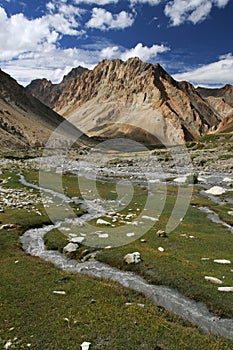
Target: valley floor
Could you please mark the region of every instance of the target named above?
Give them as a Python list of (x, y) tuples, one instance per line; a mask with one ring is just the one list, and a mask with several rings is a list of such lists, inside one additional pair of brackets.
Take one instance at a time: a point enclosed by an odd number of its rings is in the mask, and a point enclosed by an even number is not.
[[(68, 243), (76, 238), (82, 239), (77, 250), (66, 254), (66, 258), (77, 261), (77, 266), (101, 262), (118, 269), (125, 273), (132, 272), (144, 278), (149, 284), (169, 287), (196, 301), (203, 301), (215, 316), (212, 321), (217, 323), (227, 317), (225, 337), (233, 338), (231, 326), (233, 315), (232, 293), (221, 292), (218, 287), (233, 287), (233, 238), (232, 234), (233, 218), (232, 136), (226, 135), (216, 144), (216, 137), (189, 145), (188, 154), (158, 149), (145, 154), (123, 154), (94, 152), (91, 156), (87, 155), (70, 157), (63, 165), (61, 155), (47, 158), (41, 162), (39, 158), (31, 160), (22, 160), (11, 157), (1, 158), (0, 209), (1, 273), (3, 282), (0, 288), (1, 317), (0, 342), (3, 349), (78, 349), (84, 340), (91, 343), (90, 349), (233, 349), (232, 341), (210, 334), (205, 334), (193, 324), (165, 310), (158, 301), (154, 304), (140, 293), (140, 288), (132, 291), (111, 280), (111, 269), (108, 279), (98, 279), (64, 270), (59, 254)], [(47, 257), (40, 245), (40, 255), (29, 249), (27, 254), (22, 249), (20, 237), (29, 229), (34, 228), (35, 237), (42, 226), (49, 227), (44, 237), (47, 248), (60, 264), (60, 269), (34, 255)], [(123, 256), (136, 251), (140, 252), (142, 261), (137, 264), (126, 265)], [(224, 190), (217, 196), (204, 192), (215, 185)], [(206, 277), (218, 278), (221, 284), (216, 284)], [(157, 235), (158, 230), (166, 231), (164, 238)], [(25, 181), (20, 181), (19, 173), (24, 175)], [(198, 178), (200, 183), (192, 185), (192, 181)], [(45, 188), (50, 191), (40, 191), (39, 187)], [(203, 329), (204, 319), (199, 323)]]

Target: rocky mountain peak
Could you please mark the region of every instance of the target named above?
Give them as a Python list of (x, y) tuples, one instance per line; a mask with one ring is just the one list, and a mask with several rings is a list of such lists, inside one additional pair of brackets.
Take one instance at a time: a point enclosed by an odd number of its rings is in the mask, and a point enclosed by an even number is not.
[[(223, 108), (217, 109), (193, 85), (187, 82), (177, 82), (166, 72), (160, 64), (146, 63), (136, 57), (123, 61), (119, 59), (101, 61), (93, 70), (86, 70), (76, 77), (75, 70), (71, 71), (47, 96), (49, 105), (53, 107), (55, 111), (72, 120), (73, 123), (90, 136), (113, 137), (124, 135), (134, 139), (143, 140), (150, 143), (156, 143), (159, 138), (163, 142), (172, 144), (194, 139), (216, 128), (225, 117), (221, 112)], [(32, 91), (37, 97), (41, 97), (38, 90)]]

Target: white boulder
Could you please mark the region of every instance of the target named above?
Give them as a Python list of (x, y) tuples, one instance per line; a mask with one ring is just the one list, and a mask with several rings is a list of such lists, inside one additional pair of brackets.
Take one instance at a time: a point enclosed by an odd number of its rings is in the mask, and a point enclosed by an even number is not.
[(71, 239), (71, 243), (82, 244), (85, 239), (84, 237), (74, 237)]
[(219, 186), (214, 186), (212, 187), (208, 190), (205, 191), (205, 193), (213, 195), (221, 195), (225, 193), (226, 191), (225, 189)]
[(79, 247), (79, 245), (74, 243), (68, 243), (63, 249), (63, 253), (67, 254), (65, 253), (75, 252)]
[(97, 224), (102, 225), (111, 225), (111, 223), (109, 223), (109, 222), (102, 219), (98, 219), (96, 222)]
[(136, 263), (134, 264), (141, 262), (141, 254), (138, 252), (132, 252), (134, 253), (129, 253), (124, 257), (124, 261), (128, 264), (131, 264)]
[(89, 348), (91, 344), (90, 342), (84, 342), (80, 345), (82, 350), (89, 350)]

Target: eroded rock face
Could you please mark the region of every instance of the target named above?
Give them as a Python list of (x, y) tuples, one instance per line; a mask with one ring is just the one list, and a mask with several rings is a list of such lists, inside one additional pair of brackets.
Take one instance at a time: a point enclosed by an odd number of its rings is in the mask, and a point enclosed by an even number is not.
[(54, 108), (59, 97), (63, 90), (65, 90), (67, 86), (70, 86), (72, 82), (76, 82), (75, 81), (80, 75), (86, 71), (87, 71), (87, 69), (80, 66), (72, 69), (69, 74), (68, 74), (63, 78), (62, 82), (58, 84), (54, 84), (50, 81), (44, 78), (45, 79), (36, 79), (31, 82), (26, 88), (26, 90), (33, 94), (35, 96), (43, 103), (51, 108)]
[[(143, 62), (137, 58), (131, 58), (124, 62), (118, 59), (112, 60), (103, 60), (91, 71), (85, 70), (81, 75), (74, 72), (64, 78), (62, 83), (57, 85), (50, 95), (49, 105), (56, 111), (67, 118), (89, 136), (110, 138), (127, 136), (132, 139), (149, 144), (163, 143), (167, 145), (172, 144), (178, 144), (195, 139), (211, 130), (215, 130), (229, 111), (228, 107), (224, 107), (224, 115), (217, 111), (209, 102), (206, 96), (202, 97), (190, 83), (175, 81), (159, 64), (155, 65)], [(51, 84), (42, 80), (41, 85), (38, 83), (37, 89), (31, 90), (38, 98), (43, 97), (41, 90), (51, 89)], [(59, 91), (58, 95), (54, 91)]]
[(215, 98), (219, 98), (232, 107), (233, 107), (233, 86), (229, 84), (226, 84), (224, 87), (220, 88), (208, 88), (198, 87), (197, 90), (200, 95), (204, 98), (207, 98), (211, 96)]

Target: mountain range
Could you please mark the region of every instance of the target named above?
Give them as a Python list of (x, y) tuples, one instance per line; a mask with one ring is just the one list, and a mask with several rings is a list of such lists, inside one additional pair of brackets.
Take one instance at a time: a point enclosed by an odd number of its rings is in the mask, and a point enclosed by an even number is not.
[(219, 132), (233, 132), (233, 86), (227, 85), (219, 89), (197, 88), (187, 82), (179, 82), (175, 80), (158, 64), (151, 64), (143, 62), (137, 58), (131, 58), (124, 62), (118, 59), (112, 60), (103, 60), (92, 71), (82, 67), (73, 68), (58, 85), (44, 79), (33, 80), (25, 89), (7, 74), (0, 70), (0, 146), (4, 148), (10, 147), (22, 148), (36, 146), (43, 146), (54, 131), (62, 122), (62, 130), (58, 132), (64, 136), (61, 143), (65, 144), (64, 138), (82, 139), (88, 143), (89, 137), (104, 139), (119, 137), (126, 137), (149, 145), (158, 144), (173, 145), (196, 139), (205, 134)]
[(131, 58), (124, 62), (118, 59), (112, 60), (103, 60), (92, 71), (81, 67), (74, 69), (64, 78), (60, 84), (53, 84), (45, 79), (32, 81), (27, 90), (58, 113), (66, 118), (90, 137), (111, 138), (115, 137), (126, 136), (140, 142), (151, 144), (161, 143), (168, 144), (175, 144), (195, 139), (209, 132), (233, 131), (233, 87), (228, 85), (221, 89), (214, 89), (196, 88), (188, 82), (179, 82), (175, 80), (158, 64), (143, 63), (139, 58)]

